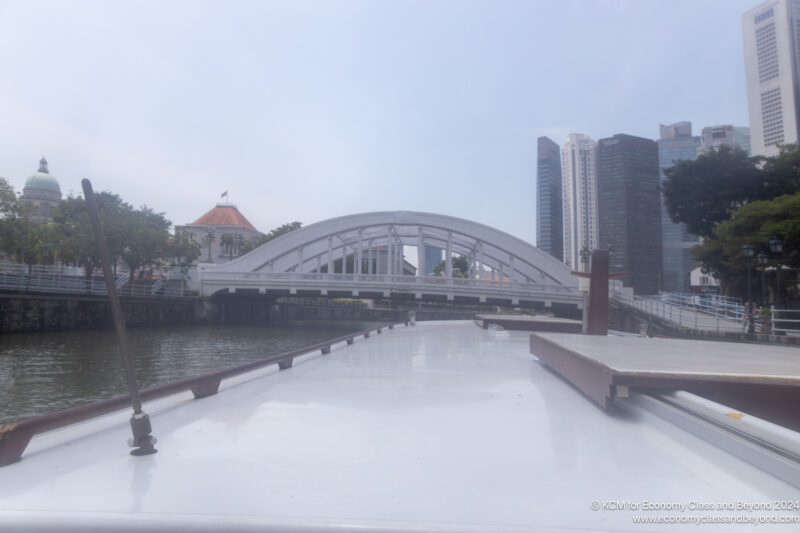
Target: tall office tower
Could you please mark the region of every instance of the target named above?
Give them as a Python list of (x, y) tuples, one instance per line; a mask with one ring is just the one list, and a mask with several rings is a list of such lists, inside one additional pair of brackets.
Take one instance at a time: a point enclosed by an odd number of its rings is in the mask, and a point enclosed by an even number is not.
[(662, 245), (658, 159), (658, 147), (656, 141), (628, 135), (618, 134), (612, 137), (598, 141), (597, 158), (597, 192), (599, 239), (600, 247), (610, 247), (612, 271), (624, 272), (623, 283), (639, 294), (656, 294), (661, 287)]
[(720, 125), (702, 128), (700, 147), (697, 150), (697, 155), (701, 155), (721, 146), (728, 146), (732, 148), (738, 148), (744, 151), (749, 155), (751, 151), (750, 134), (750, 129), (746, 127), (735, 127), (732, 125)]
[(742, 19), (744, 51), (752, 151), (754, 155), (774, 156), (779, 153), (778, 144), (797, 143), (799, 138), (798, 129), (800, 122), (798, 115), (798, 73), (800, 66), (800, 0), (769, 0), (744, 14)]
[(598, 247), (597, 216), (596, 143), (584, 134), (570, 134), (562, 148), (563, 202), (563, 238), (564, 262), (575, 270), (583, 270), (580, 253), (584, 249), (592, 250)]
[(444, 249), (430, 246), (425, 246), (425, 262), (423, 271), (420, 275), (432, 275), (434, 270), (443, 260)]
[[(683, 223), (678, 224), (673, 222), (667, 213), (662, 196), (661, 201), (662, 249), (662, 290), (673, 292), (681, 292), (689, 290), (688, 274), (697, 263), (692, 259), (690, 248), (699, 242), (699, 238), (689, 233)], [(691, 122), (680, 122), (669, 126), (660, 125), (660, 138), (657, 142), (660, 182), (664, 183), (665, 177), (664, 170), (670, 168), (679, 160), (695, 160), (700, 144), (700, 137), (692, 135)]]
[(537, 247), (559, 260), (563, 260), (563, 221), (561, 156), (559, 146), (553, 141), (546, 137), (539, 137), (537, 143), (538, 158), (537, 156)]

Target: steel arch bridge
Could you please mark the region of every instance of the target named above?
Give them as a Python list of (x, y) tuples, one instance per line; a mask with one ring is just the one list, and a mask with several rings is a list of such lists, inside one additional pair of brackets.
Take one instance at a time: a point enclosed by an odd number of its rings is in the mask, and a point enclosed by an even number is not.
[[(505, 232), (469, 220), (437, 214), (403, 211), (355, 214), (321, 221), (288, 233), (228, 263), (199, 265), (199, 279), (202, 295), (209, 296), (219, 293), (256, 293), (277, 295), (336, 296), (371, 298), (406, 298), (537, 306), (582, 308), (582, 298), (577, 282), (566, 265), (530, 244)], [(425, 247), (445, 249), (445, 276), (403, 275), (403, 247), (417, 247), (418, 265), (425, 265)], [(457, 256), (468, 256), (472, 267), (469, 277), (453, 277), (452, 259)]]

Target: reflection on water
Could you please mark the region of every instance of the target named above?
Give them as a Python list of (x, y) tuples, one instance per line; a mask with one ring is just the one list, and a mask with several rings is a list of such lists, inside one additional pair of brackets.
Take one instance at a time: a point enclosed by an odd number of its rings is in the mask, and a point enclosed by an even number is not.
[[(4, 335), (0, 339), (0, 424), (127, 393), (116, 335), (113, 330), (97, 330)], [(291, 350), (370, 327), (372, 323), (336, 321), (299, 321), (265, 326), (187, 326), (133, 329), (129, 330), (130, 353), (135, 357), (136, 373), (140, 389), (256, 360), (266, 356)]]

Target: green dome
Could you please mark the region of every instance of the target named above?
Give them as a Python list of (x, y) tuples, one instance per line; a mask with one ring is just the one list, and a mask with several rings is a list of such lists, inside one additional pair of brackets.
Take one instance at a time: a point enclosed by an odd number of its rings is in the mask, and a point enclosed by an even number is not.
[(45, 190), (61, 194), (59, 182), (56, 179), (48, 174), (37, 172), (28, 177), (25, 183), (24, 189), (32, 189)]
[(47, 160), (43, 157), (40, 161), (39, 171), (29, 176), (26, 181), (23, 191), (27, 189), (43, 190), (52, 192), (61, 195), (60, 185), (54, 177), (50, 175), (47, 166)]

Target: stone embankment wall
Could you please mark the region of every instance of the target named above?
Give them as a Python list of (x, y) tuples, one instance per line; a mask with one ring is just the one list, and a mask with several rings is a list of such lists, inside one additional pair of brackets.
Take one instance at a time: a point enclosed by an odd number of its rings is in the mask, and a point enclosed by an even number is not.
[[(114, 327), (108, 300), (102, 297), (80, 296), (28, 295), (0, 294), (0, 332), (10, 332), (107, 328)], [(188, 324), (206, 321), (213, 317), (213, 312), (204, 309), (201, 301), (196, 299), (186, 299), (174, 300), (159, 298), (120, 298), (127, 324), (131, 326), (147, 326)]]
[[(122, 297), (121, 301), (127, 325), (133, 327), (213, 323), (250, 324), (266, 323), (276, 320), (343, 320), (384, 322), (405, 320), (409, 315), (406, 310), (324, 306), (308, 306), (292, 304), (277, 304), (273, 299), (257, 298), (192, 298), (177, 299), (129, 297)], [(105, 297), (73, 295), (41, 295), (0, 293), (0, 332), (13, 332), (113, 328), (110, 306)], [(417, 310), (417, 320), (437, 320), (474, 319), (475, 312), (470, 310), (444, 309)]]

